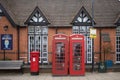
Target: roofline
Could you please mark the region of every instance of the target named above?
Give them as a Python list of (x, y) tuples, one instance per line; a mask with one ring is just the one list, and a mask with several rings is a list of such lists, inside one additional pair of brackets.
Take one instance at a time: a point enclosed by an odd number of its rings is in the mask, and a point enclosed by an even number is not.
[(120, 23), (115, 23), (115, 25), (120, 26)]
[[(92, 17), (91, 16), (85, 8), (83, 5), (81, 8), (75, 16), (72, 21), (71, 24), (72, 24), (76, 25), (74, 24), (78, 25), (78, 23), (74, 23), (75, 20), (78, 16), (79, 18), (79, 13), (83, 11), (85, 11), (86, 15), (92, 20)], [(94, 20), (93, 19), (94, 24), (96, 24)], [(81, 22), (80, 21), (80, 23), (81, 23)], [(88, 22), (88, 24), (89, 24), (89, 23)], [(91, 24), (90, 23), (90, 25), (91, 25)]]
[(12, 26), (16, 27), (17, 26), (13, 20), (10, 16), (0, 2), (0, 8), (3, 12), (4, 15), (2, 16), (6, 16), (9, 21), (10, 22)]

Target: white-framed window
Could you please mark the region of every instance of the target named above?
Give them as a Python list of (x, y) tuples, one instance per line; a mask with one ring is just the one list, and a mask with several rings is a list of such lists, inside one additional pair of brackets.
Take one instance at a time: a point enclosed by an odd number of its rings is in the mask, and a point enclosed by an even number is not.
[(30, 61), (30, 52), (33, 51), (39, 51), (40, 53), (40, 59), (39, 59), (40, 61), (38, 62), (43, 63), (48, 63), (48, 25), (50, 24), (46, 17), (44, 15), (41, 11), (37, 5), (36, 7), (32, 13), (26, 21), (25, 24), (29, 25), (28, 26), (28, 56), (29, 54), (28, 59), (29, 63)]
[(118, 26), (116, 30), (116, 63), (120, 63), (120, 26)]
[(90, 30), (90, 26), (73, 26), (73, 30), (72, 28), (73, 32), (73, 34), (83, 34), (85, 38), (85, 51), (86, 55), (85, 53), (85, 59), (86, 63), (92, 63), (92, 38), (91, 40), (89, 33), (90, 35), (89, 28)]
[[(40, 53), (40, 63), (48, 63), (48, 28), (45, 26), (29, 26), (28, 29), (28, 45), (29, 49), (28, 47), (29, 54), (31, 51), (39, 51)], [(29, 55), (29, 62), (30, 60), (30, 53)]]

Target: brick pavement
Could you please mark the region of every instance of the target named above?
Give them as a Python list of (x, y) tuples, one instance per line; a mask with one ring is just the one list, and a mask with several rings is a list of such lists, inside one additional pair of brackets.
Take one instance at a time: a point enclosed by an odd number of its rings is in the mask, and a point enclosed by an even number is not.
[(39, 75), (35, 76), (31, 76), (30, 73), (26, 73), (22, 74), (18, 73), (0, 73), (0, 80), (120, 80), (120, 72), (114, 72), (100, 73), (95, 72), (93, 73), (88, 72), (84, 75), (86, 76), (68, 76), (70, 75), (66, 76), (52, 76), (52, 74), (50, 73), (40, 73)]

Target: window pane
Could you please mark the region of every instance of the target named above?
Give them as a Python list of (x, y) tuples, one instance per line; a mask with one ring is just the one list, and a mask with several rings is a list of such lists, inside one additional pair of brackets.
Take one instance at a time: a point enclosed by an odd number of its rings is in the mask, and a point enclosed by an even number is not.
[(42, 22), (43, 20), (43, 18), (41, 16), (39, 19), (39, 22)]
[(43, 27), (43, 34), (47, 34), (48, 30), (46, 27)]
[(87, 32), (90, 32), (90, 26), (86, 26), (87, 28)]
[(84, 26), (80, 26), (80, 32), (86, 32), (86, 27)]
[(80, 22), (82, 22), (82, 18), (78, 17), (77, 20)]
[(73, 32), (74, 34), (78, 34), (79, 32), (79, 27), (77, 26), (73, 26)]
[(35, 32), (36, 34), (41, 32), (41, 26), (35, 26)]
[(0, 13), (2, 13), (2, 10), (0, 8)]
[(31, 19), (35, 22), (37, 22), (37, 18), (35, 16)]
[(29, 34), (30, 33), (34, 33), (34, 26), (29, 26), (28, 29)]
[(83, 18), (83, 22), (87, 22), (88, 18), (87, 16)]

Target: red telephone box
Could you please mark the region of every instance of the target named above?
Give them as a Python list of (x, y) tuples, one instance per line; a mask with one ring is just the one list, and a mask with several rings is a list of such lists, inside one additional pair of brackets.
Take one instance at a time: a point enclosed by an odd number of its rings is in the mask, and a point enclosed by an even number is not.
[(55, 75), (67, 75), (68, 73), (68, 36), (64, 34), (57, 34), (53, 36), (52, 49), (52, 74)]
[(31, 59), (30, 67), (31, 75), (38, 75), (39, 73), (39, 52), (35, 51), (34, 51), (30, 53), (30, 61)]
[(69, 72), (70, 70), (70, 75), (84, 75), (85, 74), (85, 70), (84, 57), (84, 36), (79, 34), (74, 34), (70, 36), (70, 65)]

